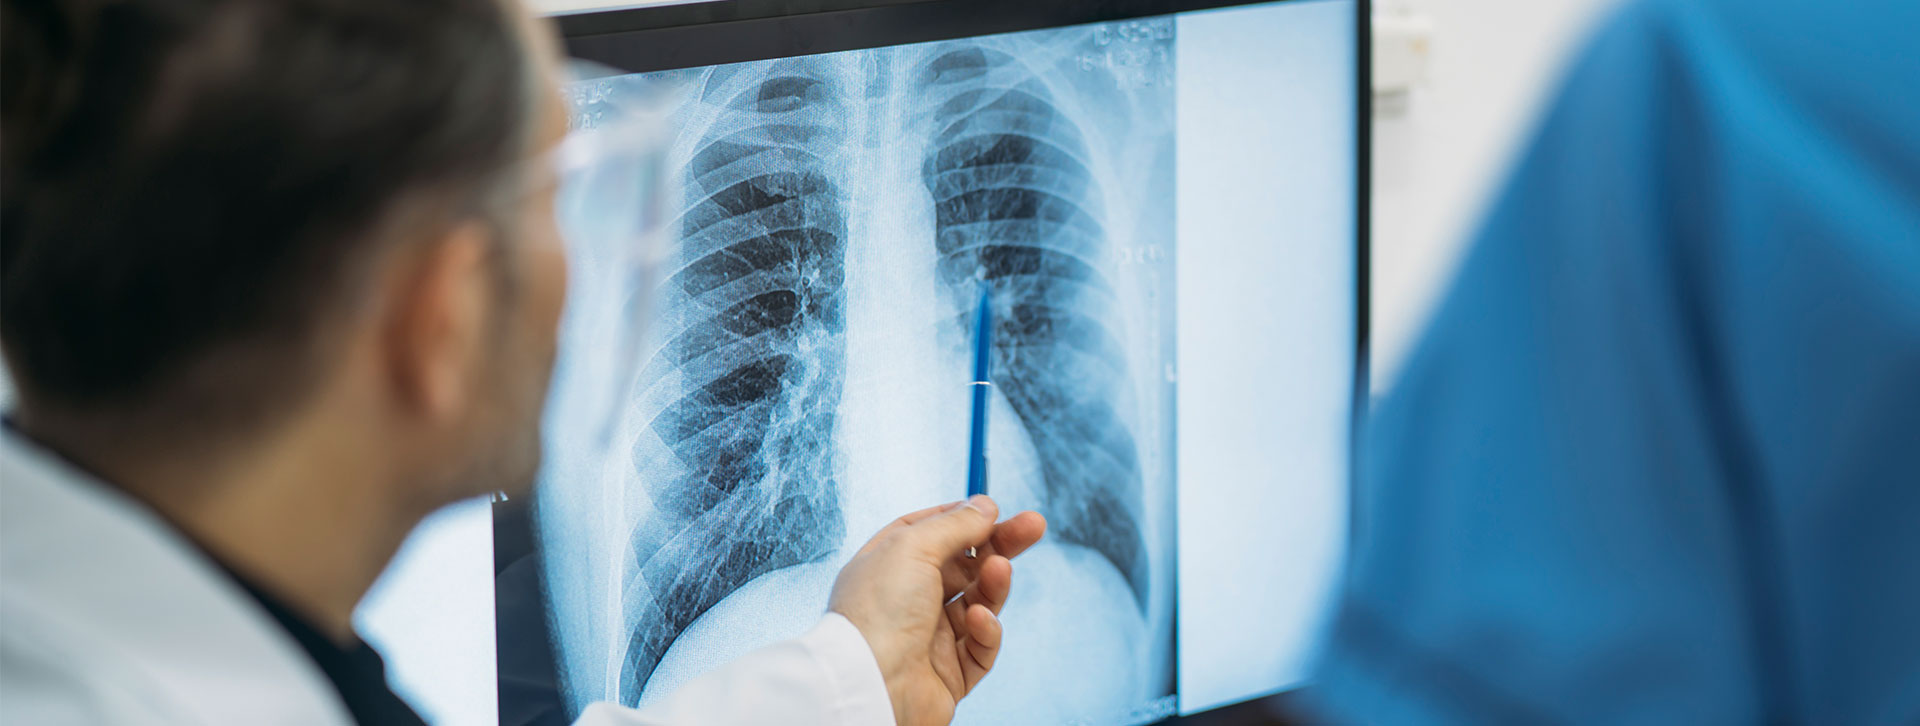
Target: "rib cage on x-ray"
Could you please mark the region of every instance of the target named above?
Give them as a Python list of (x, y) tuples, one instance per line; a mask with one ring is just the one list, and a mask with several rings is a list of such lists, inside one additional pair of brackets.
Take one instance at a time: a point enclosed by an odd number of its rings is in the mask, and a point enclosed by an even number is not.
[(831, 85), (802, 60), (779, 63), (764, 75), (716, 71), (705, 80), (698, 103), (717, 112), (685, 169), (685, 199), (672, 271), (663, 285), (660, 325), (666, 342), (642, 372), (644, 408), (657, 411), (635, 446), (634, 458), (668, 527), (649, 521), (635, 528), (625, 601), (632, 630), (621, 671), (620, 700), (632, 705), (672, 641), (719, 600), (761, 573), (823, 557), (843, 539), (830, 434), (839, 398), (844, 354), (843, 267), (846, 226), (840, 192), (831, 179), (829, 157), (842, 139), (830, 122), (839, 111)]
[[(644, 497), (542, 486), (611, 502), (622, 543), (610, 544), (618, 591), (605, 593), (549, 581), (550, 597), (575, 598), (569, 617), (591, 616), (600, 630), (554, 627), (555, 633), (617, 631), (618, 642), (574, 645), (567, 654), (570, 709), (609, 695), (636, 705), (673, 646), (703, 615), (762, 575), (843, 555), (871, 532), (849, 532), (844, 459), (861, 455), (836, 446), (843, 400), (855, 401), (848, 376), (848, 295), (864, 282), (849, 275), (851, 251), (870, 245), (921, 246), (910, 258), (931, 285), (926, 325), (930, 349), (965, 340), (981, 282), (989, 287), (996, 325), (991, 358), (1007, 431), (1031, 446), (1030, 501), (1049, 517), (1050, 540), (1081, 546), (1114, 566), (1101, 582), (1117, 612), (1165, 643), (1132, 648), (1171, 655), (1171, 574), (1158, 567), (1171, 561), (1170, 386), (1155, 367), (1168, 361), (1166, 297), (1143, 302), (1142, 289), (1170, 292), (1168, 267), (1119, 269), (1121, 239), (1145, 216), (1156, 243), (1171, 245), (1170, 181), (1141, 181), (1166, 171), (1171, 159), (1171, 92), (1126, 87), (1113, 67), (1084, 60), (1125, 44), (1098, 28), (1080, 28), (669, 72), (644, 79), (682, 92), (674, 149), (681, 203), (645, 356), (625, 418), (633, 477)], [(1117, 179), (1114, 155), (1138, 143), (1129, 178)], [(876, 214), (901, 226), (854, 240)], [(1150, 699), (1171, 692), (1171, 666), (1141, 679), (1162, 678)], [(1143, 106), (1162, 115), (1131, 129), (1127, 116)], [(1139, 413), (1141, 390), (1150, 391), (1158, 413)], [(1137, 46), (1156, 45), (1163, 60), (1171, 31)], [(1143, 496), (1143, 481), (1163, 483), (1153, 501)], [(593, 672), (604, 659), (615, 659), (618, 674)]]

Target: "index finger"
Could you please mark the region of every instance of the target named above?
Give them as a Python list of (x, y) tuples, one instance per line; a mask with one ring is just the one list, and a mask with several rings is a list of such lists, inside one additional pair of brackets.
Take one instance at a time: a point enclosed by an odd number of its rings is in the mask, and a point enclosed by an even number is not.
[(870, 537), (867, 543), (860, 548), (859, 553), (863, 553), (870, 549), (886, 535), (917, 523), (921, 521), (964, 503), (965, 502), (951, 502), (931, 506), (906, 514), (891, 521)]
[(898, 531), (889, 535), (889, 539), (902, 541), (907, 551), (915, 554), (937, 567), (970, 548), (989, 544), (994, 533), (998, 509), (996, 504), (986, 495), (974, 495), (967, 500), (910, 524)]
[(974, 557), (954, 556), (942, 563), (943, 591), (949, 595), (972, 587), (980, 578), (982, 565), (995, 555), (1011, 559), (1027, 550), (1044, 535), (1046, 524), (1044, 517), (1035, 512), (1027, 511), (996, 525), (985, 546), (980, 548)]
[(1007, 520), (996, 525), (991, 538), (992, 549), (996, 553), (1009, 558), (1017, 556), (1036, 543), (1044, 536), (1047, 526), (1045, 518), (1035, 511), (1024, 511)]

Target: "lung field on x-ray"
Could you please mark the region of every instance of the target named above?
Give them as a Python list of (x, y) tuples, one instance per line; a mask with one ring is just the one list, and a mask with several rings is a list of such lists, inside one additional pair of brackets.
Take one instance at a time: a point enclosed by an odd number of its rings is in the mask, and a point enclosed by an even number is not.
[(632, 632), (621, 670), (620, 700), (634, 705), (666, 650), (689, 625), (721, 599), (760, 574), (826, 556), (844, 539), (831, 437), (844, 371), (844, 250), (846, 234), (843, 200), (824, 159), (841, 140), (829, 124), (840, 111), (831, 85), (802, 61), (783, 63), (766, 75), (717, 72), (706, 77), (701, 101), (721, 109), (685, 169), (685, 200), (673, 270), (664, 283), (660, 308), (667, 341), (642, 373), (645, 399), (663, 403), (634, 449), (636, 469), (655, 475), (647, 483), (670, 537), (656, 546), (663, 521), (640, 522), (634, 529), (634, 566), (625, 589)]
[(1107, 254), (1100, 199), (1080, 130), (1053, 102), (1049, 91), (1019, 60), (997, 50), (964, 46), (938, 55), (925, 69), (919, 84), (939, 109), (933, 115), (933, 142), (922, 171), (935, 205), (939, 279), (957, 291), (956, 300), (969, 299), (978, 279), (990, 284), (996, 322), (993, 356), (997, 384), (1027, 428), (1044, 474), (1043, 502), (1058, 537), (1088, 546), (1112, 561), (1129, 583), (1141, 610), (1147, 608), (1148, 564), (1140, 525), (1141, 477), (1133, 433), (1115, 410), (1116, 402), (1126, 401), (1127, 358), (1116, 336), (1115, 291), (1099, 268)]

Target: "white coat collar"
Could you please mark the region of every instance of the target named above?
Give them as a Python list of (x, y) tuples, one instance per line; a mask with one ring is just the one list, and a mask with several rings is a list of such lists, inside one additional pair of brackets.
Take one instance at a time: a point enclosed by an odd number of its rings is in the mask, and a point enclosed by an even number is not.
[[(334, 687), (289, 634), (233, 580), (148, 508), (84, 473), (8, 428), (0, 436), (0, 657), (12, 677), (30, 669), (39, 688), (4, 688), (4, 699), (39, 699), (35, 709), (18, 700), (3, 710), (111, 714), (116, 722), (204, 724), (286, 724), (344, 726), (352, 722)], [(73, 698), (73, 705), (43, 700)]]

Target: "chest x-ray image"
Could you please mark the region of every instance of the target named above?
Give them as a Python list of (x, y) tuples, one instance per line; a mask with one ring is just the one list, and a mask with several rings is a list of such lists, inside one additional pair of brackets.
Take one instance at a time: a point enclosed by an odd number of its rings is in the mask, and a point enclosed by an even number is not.
[[(551, 658), (550, 707), (517, 702), (535, 691), (502, 671), (502, 723), (527, 723), (541, 709), (570, 716), (594, 701), (640, 704), (753, 649), (803, 633), (821, 617), (837, 570), (892, 517), (965, 495), (972, 313), (984, 282), (993, 312), (990, 490), (1006, 513), (1035, 508), (1050, 519), (1048, 539), (1015, 562), (1015, 591), (1002, 616), (1009, 639), (994, 671), (959, 708), (959, 723), (1142, 723), (1172, 714), (1174, 681), (1173, 283), (1174, 25), (1163, 18), (598, 79), (573, 90), (578, 114), (634, 96), (671, 99), (666, 252), (650, 286), (572, 290), (551, 411), (594, 405), (617, 407), (610, 428), (581, 432), (552, 416), (546, 431), (549, 464), (522, 518), (535, 553), (501, 580), (501, 649), (543, 640)], [(632, 375), (594, 375), (569, 369), (566, 351), (594, 345), (633, 345)], [(581, 224), (635, 213), (615, 196), (563, 209)]]

